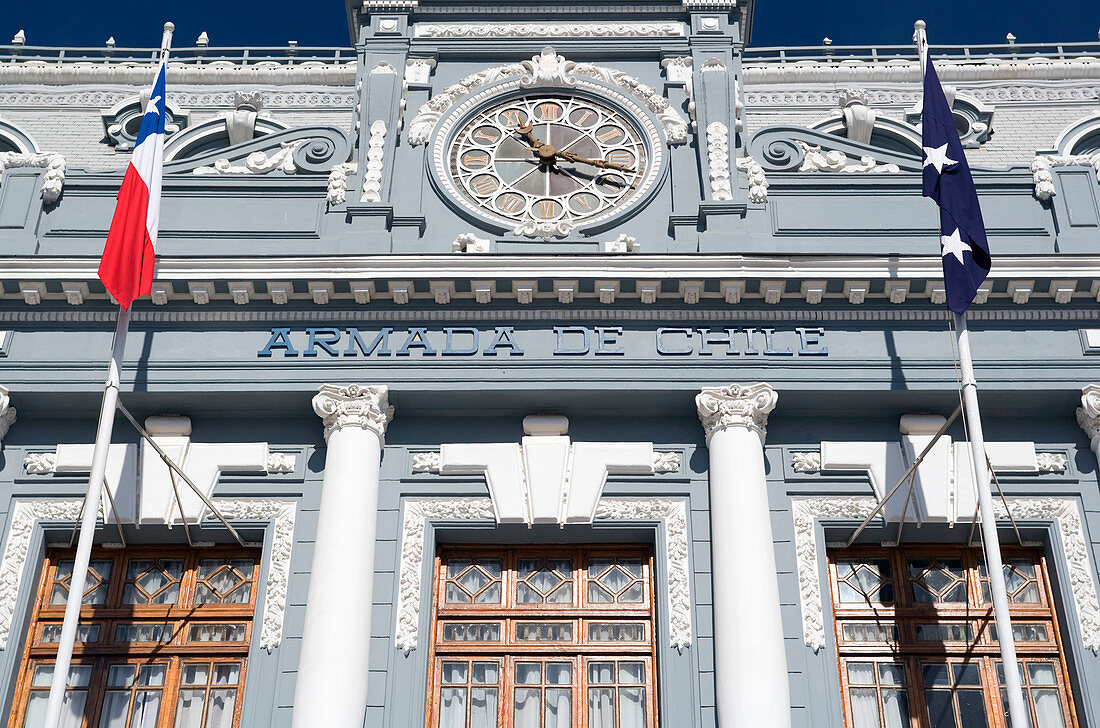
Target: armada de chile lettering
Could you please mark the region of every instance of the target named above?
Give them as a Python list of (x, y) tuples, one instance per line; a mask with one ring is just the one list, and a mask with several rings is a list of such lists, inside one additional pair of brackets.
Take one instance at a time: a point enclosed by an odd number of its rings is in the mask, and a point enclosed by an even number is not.
[[(283, 358), (304, 357), (432, 357), (436, 356), (453, 357), (525, 356), (524, 338), (550, 334), (545, 331), (518, 331), (512, 326), (498, 326), (486, 330), (470, 327), (412, 327), (401, 329), (387, 327), (366, 331), (353, 327), (342, 328), (331, 327), (311, 328), (295, 331), (290, 328), (272, 328), (266, 345), (256, 353), (258, 357), (269, 358), (280, 352)], [(715, 328), (693, 327), (661, 327), (654, 330), (650, 345), (638, 347), (639, 339), (625, 340), (622, 326), (555, 326), (553, 355), (568, 357), (649, 355), (654, 353), (660, 356), (828, 356), (828, 347), (821, 343), (826, 331), (820, 327), (800, 327), (785, 331), (764, 327)]]

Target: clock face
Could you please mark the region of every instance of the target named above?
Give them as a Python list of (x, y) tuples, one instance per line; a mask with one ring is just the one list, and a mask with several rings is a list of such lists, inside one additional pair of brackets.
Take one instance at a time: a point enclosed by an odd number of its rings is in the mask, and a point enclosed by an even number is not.
[(448, 170), (454, 190), (463, 197), (463, 202), (488, 218), (511, 224), (556, 224), (565, 231), (579, 224), (593, 223), (626, 208), (656, 171), (648, 151), (646, 137), (629, 117), (608, 105), (579, 96), (539, 94), (484, 105), (457, 129), (447, 150)]

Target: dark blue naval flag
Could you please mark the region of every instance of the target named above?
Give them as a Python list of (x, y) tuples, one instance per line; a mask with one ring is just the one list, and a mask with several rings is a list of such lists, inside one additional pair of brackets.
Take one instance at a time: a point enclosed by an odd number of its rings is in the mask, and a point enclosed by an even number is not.
[(991, 268), (991, 260), (977, 193), (950, 109), (932, 63), (929, 58), (924, 79), (922, 122), (922, 142), (924, 157), (922, 194), (936, 201), (940, 206), (941, 251), (947, 306), (953, 312), (961, 314), (966, 311)]

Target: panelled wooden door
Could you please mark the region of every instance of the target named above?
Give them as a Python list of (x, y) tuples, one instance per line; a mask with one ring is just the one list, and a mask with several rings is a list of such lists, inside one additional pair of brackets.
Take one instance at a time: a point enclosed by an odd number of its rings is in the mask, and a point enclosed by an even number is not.
[[(91, 558), (60, 728), (234, 728), (239, 725), (247, 655), (253, 624), (260, 559), (259, 550), (216, 548), (205, 549), (136, 547), (122, 550), (96, 550)], [(73, 566), (73, 552), (64, 550), (48, 551), (31, 623), (9, 728), (37, 728), (42, 725)]]
[[(948, 546), (914, 546), (898, 548), (864, 547), (829, 551), (829, 569), (846, 725), (850, 728), (1005, 728), (1011, 725), (1006, 715), (1007, 701), (987, 574), (980, 549)], [(1077, 723), (1045, 560), (1041, 550), (1004, 548), (1003, 557), (1013, 628), (1032, 728), (1071, 728)]]
[(652, 559), (649, 549), (618, 547), (556, 547), (507, 548), (445, 548), (437, 554), (433, 598), (433, 634), (427, 717), (428, 728), (655, 728), (657, 724)]

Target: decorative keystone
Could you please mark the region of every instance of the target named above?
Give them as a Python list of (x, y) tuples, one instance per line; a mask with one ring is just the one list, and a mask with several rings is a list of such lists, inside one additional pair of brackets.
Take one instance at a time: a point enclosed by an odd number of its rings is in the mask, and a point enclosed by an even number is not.
[(316, 414), (322, 418), (325, 429), (324, 435), (326, 442), (332, 433), (344, 427), (353, 426), (373, 430), (380, 438), (384, 438), (387, 425), (393, 416), (394, 409), (388, 402), (388, 387), (384, 385), (360, 385), (356, 384), (344, 385), (323, 384), (319, 388), (319, 392), (312, 400), (313, 408)]
[(775, 408), (777, 401), (777, 392), (765, 382), (745, 386), (734, 384), (723, 387), (704, 387), (696, 397), (698, 415), (704, 427), (708, 444), (713, 434), (730, 427), (742, 427), (757, 433), (763, 442), (766, 436), (766, 426), (769, 413)]

